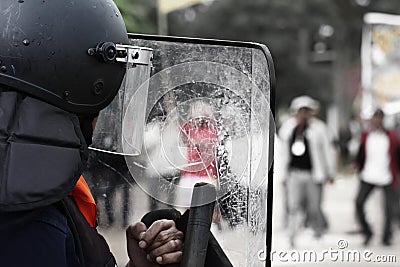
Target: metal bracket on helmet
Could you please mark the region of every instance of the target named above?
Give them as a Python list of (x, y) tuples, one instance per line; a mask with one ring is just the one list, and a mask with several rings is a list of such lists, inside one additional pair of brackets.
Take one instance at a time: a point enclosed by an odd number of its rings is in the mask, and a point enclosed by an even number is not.
[(117, 56), (116, 60), (117, 62), (121, 62), (128, 63), (136, 65), (143, 65), (150, 66), (152, 65), (153, 55), (153, 49), (145, 47), (132, 46), (128, 45), (122, 45), (118, 44), (116, 45), (117, 51), (117, 55), (124, 55), (124, 57), (121, 57)]
[(97, 45), (96, 48), (90, 48), (87, 53), (92, 56), (97, 56), (107, 63), (115, 62), (128, 63), (134, 65), (143, 65), (150, 66), (152, 65), (153, 53), (152, 54), (153, 49), (145, 47), (141, 47), (128, 45), (115, 44), (111, 42), (102, 42)]

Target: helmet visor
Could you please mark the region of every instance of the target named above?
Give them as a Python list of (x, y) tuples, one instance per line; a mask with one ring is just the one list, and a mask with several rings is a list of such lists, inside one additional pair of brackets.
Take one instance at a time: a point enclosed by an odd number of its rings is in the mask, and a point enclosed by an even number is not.
[[(143, 58), (141, 62), (126, 62), (126, 73), (120, 89), (113, 101), (105, 108), (99, 114), (93, 135), (91, 149), (110, 153), (135, 156), (141, 153), (143, 141), (143, 136), (149, 83), (148, 80), (150, 76), (151, 64), (145, 64)], [(146, 57), (149, 63), (151, 54), (151, 49), (141, 53), (139, 57)], [(138, 53), (135, 57), (136, 50), (128, 51), (127, 59), (137, 57)]]

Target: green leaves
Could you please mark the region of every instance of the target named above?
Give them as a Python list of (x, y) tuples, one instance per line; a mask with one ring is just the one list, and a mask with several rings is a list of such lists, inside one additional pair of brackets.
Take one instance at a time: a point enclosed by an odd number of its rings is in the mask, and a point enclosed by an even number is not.
[(124, 19), (128, 32), (153, 34), (157, 33), (157, 25), (156, 4), (156, 0), (114, 0), (114, 1), (120, 10)]

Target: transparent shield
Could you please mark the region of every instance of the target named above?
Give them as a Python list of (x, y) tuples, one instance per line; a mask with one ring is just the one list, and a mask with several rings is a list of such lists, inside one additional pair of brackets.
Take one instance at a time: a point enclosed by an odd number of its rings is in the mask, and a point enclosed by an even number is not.
[[(260, 45), (198, 40), (172, 39), (164, 39), (153, 37), (132, 36), (132, 45), (152, 48), (154, 53), (153, 67), (149, 79), (143, 80), (134, 91), (138, 95), (147, 96), (146, 102), (135, 102), (134, 98), (125, 106), (126, 114), (121, 123), (132, 130), (136, 119), (131, 116), (135, 108), (144, 103), (147, 111), (143, 114), (144, 128), (142, 134), (143, 139), (140, 156), (125, 156), (124, 166), (117, 166), (104, 162), (115, 175), (121, 178), (113, 194), (112, 207), (103, 198), (111, 195), (103, 192), (100, 198), (99, 209), (105, 208), (99, 222), (104, 234), (112, 240), (120, 240), (110, 244), (111, 248), (117, 256), (121, 265), (126, 264), (125, 248), (121, 245), (124, 241), (116, 238), (119, 234), (110, 225), (107, 213), (111, 210), (121, 215), (128, 213), (128, 222), (138, 221), (147, 211), (168, 207), (175, 207), (181, 212), (190, 207), (193, 185), (197, 182), (205, 182), (214, 184), (217, 190), (217, 199), (213, 198), (206, 199), (203, 204), (216, 200), (216, 206), (213, 217), (212, 232), (234, 266), (264, 266), (266, 262), (258, 257), (260, 251), (267, 252), (267, 224), (269, 220), (267, 209), (268, 176), (273, 158), (273, 139), (275, 127), (270, 106), (272, 88), (270, 62), (267, 58), (268, 53)], [(122, 152), (126, 155), (133, 151), (133, 131), (122, 131)], [(122, 188), (129, 188), (129, 199), (124, 198), (125, 192)], [(105, 184), (96, 187), (107, 189), (112, 185)], [(96, 166), (88, 169), (96, 170)]]

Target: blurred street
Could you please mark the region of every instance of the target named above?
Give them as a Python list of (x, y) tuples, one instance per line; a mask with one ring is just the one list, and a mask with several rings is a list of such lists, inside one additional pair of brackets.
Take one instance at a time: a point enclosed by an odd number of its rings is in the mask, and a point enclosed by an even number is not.
[[(281, 261), (279, 257), (279, 253), (284, 252), (290, 253), (293, 249), (289, 245), (288, 237), (284, 227), (282, 191), (282, 187), (280, 183), (275, 183), (273, 230), (273, 242), (274, 260), (271, 266), (328, 266), (332, 265), (339, 266), (398, 266), (400, 261), (400, 230), (398, 222), (393, 224), (393, 245), (389, 247), (385, 247), (381, 245), (382, 224), (382, 193), (378, 190), (374, 191), (366, 205), (367, 217), (373, 228), (375, 234), (369, 246), (365, 247), (362, 245), (363, 239), (361, 235), (356, 233), (358, 229), (355, 219), (354, 212), (354, 199), (358, 189), (358, 179), (354, 176), (346, 175), (348, 176), (338, 176), (336, 182), (325, 187), (325, 196), (323, 206), (324, 210), (329, 222), (329, 231), (319, 240), (314, 239), (310, 230), (306, 229), (301, 230), (298, 237), (296, 250), (300, 252), (312, 250), (316, 252), (320, 260), (324, 250), (352, 251), (358, 250), (361, 254), (360, 262), (340, 262), (340, 258), (334, 262), (329, 259), (329, 255), (326, 254), (324, 262), (298, 263)], [(125, 245), (125, 230), (117, 224), (114, 227), (106, 229), (101, 227), (100, 232), (105, 236), (109, 243), (113, 252), (117, 259), (119, 266), (124, 266), (128, 260)], [(132, 190), (132, 201), (134, 209), (130, 222), (140, 220), (141, 216), (147, 212), (148, 208), (148, 200), (146, 195), (136, 186)], [(388, 263), (379, 263), (373, 262), (378, 255), (387, 256), (391, 255), (396, 257), (396, 262)], [(363, 260), (362, 255), (367, 250), (371, 251), (370, 256), (371, 262), (368, 263)], [(347, 248), (340, 250), (338, 246), (339, 241), (344, 241), (348, 244)], [(120, 201), (117, 197), (116, 202)]]

